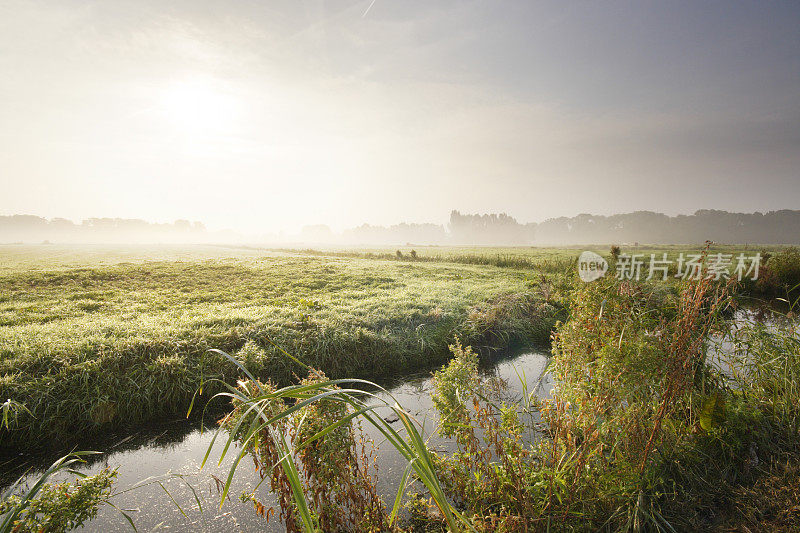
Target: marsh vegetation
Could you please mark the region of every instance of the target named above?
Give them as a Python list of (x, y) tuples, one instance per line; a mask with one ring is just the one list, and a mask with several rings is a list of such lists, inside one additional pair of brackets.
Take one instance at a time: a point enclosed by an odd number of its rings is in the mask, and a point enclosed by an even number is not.
[[(223, 462), (227, 470), (217, 478), (218, 497), (227, 502), (244, 463), (255, 464), (260, 481), (239, 494), (255, 515), (296, 531), (471, 530), (484, 531), (713, 530), (763, 523), (788, 530), (799, 525), (794, 505), (800, 423), (800, 343), (794, 320), (730, 325), (741, 303), (759, 294), (781, 298), (791, 314), (796, 249), (771, 249), (761, 286), (673, 280), (667, 283), (602, 280), (588, 284), (577, 281), (573, 265), (579, 249), (415, 249), (411, 250), (247, 251), (245, 258), (161, 254), (156, 261), (121, 261), (114, 253), (81, 262), (59, 255), (30, 269), (30, 250), (3, 264), (1, 397), (14, 398), (4, 409), (1, 436), (6, 451), (46, 447), (53, 439), (80, 444), (89, 436), (124, 431), (168, 417), (209, 412), (223, 419), (202, 462)], [(508, 349), (548, 348), (553, 341), (548, 373), (557, 386), (542, 397), (529, 390), (524, 367), (516, 369), (521, 386), (484, 376), (479, 366)], [(46, 485), (28, 508), (63, 513), (64, 494), (86, 494), (86, 511), (73, 516), (83, 522), (111, 498), (115, 471), (99, 471), (82, 483)], [(382, 387), (394, 376), (436, 370), (430, 385), (435, 428)], [(405, 463), (387, 496), (377, 458), (389, 449)], [(432, 434), (451, 443), (446, 454), (431, 445)], [(5, 500), (4, 510), (22, 503), (19, 495)], [(34, 525), (38, 511), (18, 515)], [(725, 342), (725, 350), (714, 350), (713, 342)]]
[[(769, 328), (751, 323), (731, 330), (723, 315), (735, 302), (731, 285), (722, 286), (707, 280), (689, 283), (677, 295), (647, 286), (609, 280), (576, 288), (572, 294), (570, 320), (557, 327), (549, 370), (556, 384), (550, 397), (538, 400), (530, 393), (509, 402), (501, 393), (503, 385), (480, 379), (477, 355), (459, 343), (450, 346), (455, 359), (434, 374), (433, 402), (440, 415), (437, 432), (456, 441), (456, 451), (440, 455), (421, 445), (418, 450), (414, 421), (399, 405), (393, 406), (406, 427), (408, 440), (388, 440), (403, 451), (409, 466), (391, 511), (377, 508), (375, 520), (353, 521), (335, 529), (367, 531), (405, 528), (424, 531), (597, 531), (653, 531), (722, 530), (732, 524), (790, 530), (798, 526), (793, 484), (797, 471), (800, 361), (800, 341), (795, 323), (782, 321)], [(314, 530), (326, 522), (328, 508), (312, 505), (316, 485), (326, 481), (304, 462), (308, 443), (321, 453), (343, 453), (360, 441), (351, 433), (330, 438), (358, 416), (379, 428), (384, 422), (368, 414), (379, 406), (345, 384), (322, 379), (277, 391), (248, 380), (234, 394), (237, 407), (224, 424), (235, 424), (228, 439), (242, 443), (241, 453), (263, 453), (263, 438), (283, 443), (282, 434), (300, 435), (307, 420), (303, 404), (336, 406), (337, 414), (296, 442), (278, 461), (256, 463), (272, 466), (273, 489), (282, 493), (281, 515), (292, 530)], [(411, 498), (407, 523), (392, 522), (412, 471), (426, 494)], [(727, 339), (734, 349), (708, 357), (710, 335)], [(778, 497), (767, 507), (759, 507), (766, 497), (758, 491), (763, 483)], [(309, 477), (275, 484), (293, 467)], [(272, 399), (287, 396), (296, 400), (289, 409), (276, 408)], [(273, 433), (276, 420), (289, 426)], [(533, 441), (523, 436), (539, 434)]]

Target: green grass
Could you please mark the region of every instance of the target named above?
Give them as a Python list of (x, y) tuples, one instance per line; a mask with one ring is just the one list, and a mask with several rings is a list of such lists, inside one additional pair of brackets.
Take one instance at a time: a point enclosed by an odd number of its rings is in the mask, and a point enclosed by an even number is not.
[[(530, 246), (508, 247), (478, 246), (422, 246), (414, 245), (371, 247), (348, 247), (324, 246), (313, 248), (304, 247), (270, 248), (270, 251), (277, 252), (362, 258), (396, 259), (396, 251), (400, 250), (405, 259), (409, 260), (410, 251), (415, 250), (420, 261), (459, 262), (481, 261), (499, 256), (526, 260), (535, 263), (550, 261), (574, 260), (585, 250), (594, 251), (608, 257), (611, 244), (607, 245), (581, 245), (558, 247), (538, 247)], [(689, 245), (656, 245), (642, 244), (638, 246), (630, 245), (621, 245), (621, 252), (629, 254), (644, 254), (649, 257), (651, 253), (661, 254), (666, 252), (671, 259), (681, 253), (699, 253), (704, 249), (704, 245), (693, 246)], [(709, 249), (709, 253), (742, 253), (751, 254), (763, 250), (776, 252), (788, 247), (777, 246), (712, 244)]]
[[(370, 414), (362, 394), (337, 378), (386, 379), (415, 369), (436, 367), (450, 359), (446, 348), (456, 335), (478, 351), (547, 341), (557, 318), (565, 318), (562, 302), (571, 290), (572, 317), (561, 327), (553, 367), (565, 404), (550, 403), (541, 413), (549, 428), (544, 448), (522, 449), (516, 412), (505, 404), (475, 412), (479, 425), (497, 449), (498, 462), (488, 462), (475, 482), (471, 465), (459, 482), (459, 463), (451, 464), (453, 476), (442, 476), (442, 461), (424, 447), (424, 438), (396, 406), (410, 442), (377, 417), (370, 419), (402, 454), (434, 498), (439, 511), (428, 518), (454, 530), (462, 517), (480, 528), (499, 517), (511, 531), (533, 516), (532, 525), (570, 530), (662, 527), (671, 523), (684, 530), (707, 526), (705, 514), (725, 511), (731, 523), (759, 523), (761, 503), (769, 491), (785, 495), (775, 512), (789, 511), (797, 469), (798, 399), (797, 334), (793, 328), (777, 335), (759, 330), (740, 344), (747, 349), (738, 387), (723, 386), (702, 364), (698, 374), (665, 373), (664, 360), (695, 357), (703, 351), (668, 339), (705, 338), (706, 330), (670, 310), (678, 284), (631, 286), (608, 280), (590, 285), (570, 284), (568, 273), (582, 248), (558, 249), (418, 249), (415, 261), (402, 249), (402, 260), (391, 250), (274, 251), (209, 247), (108, 249), (8, 246), (0, 257), (0, 398), (6, 398), (0, 444), (6, 449), (66, 442), (112, 426), (145, 424), (161, 416), (185, 413), (199, 387), (204, 385), (200, 403), (219, 392), (259, 411), (249, 423), (238, 459), (248, 451), (246, 441), (272, 423), (316, 402), (342, 401), (352, 413)], [(272, 474), (287, 477), (297, 509), (307, 506), (306, 493), (325, 479), (302, 479), (292, 459), (285, 459)], [(284, 387), (309, 370), (276, 349), (278, 345), (334, 380)], [(496, 488), (476, 490), (475, 499), (459, 515), (451, 506), (463, 480), (478, 488), (482, 481)], [(247, 384), (234, 385), (242, 377), (276, 382), (270, 393), (239, 394)], [(623, 253), (686, 253), (682, 247), (642, 248)], [(282, 398), (294, 398), (273, 421), (265, 410)], [(302, 522), (310, 530), (324, 512), (308, 507)], [(313, 425), (307, 431), (324, 437), (335, 429)], [(716, 246), (710, 253), (759, 250)], [(475, 454), (451, 456), (469, 467)], [(263, 463), (264, 467), (289, 454), (286, 448)], [(724, 400), (725, 413), (703, 414)], [(453, 397), (464, 403), (463, 386)], [(234, 428), (228, 443), (242, 435)], [(762, 469), (752, 467), (756, 452)]]
[[(441, 365), (447, 358), (447, 346), (456, 334), (478, 350), (547, 342), (564, 292), (563, 273), (574, 274), (574, 261), (583, 248), (414, 247), (416, 260), (410, 258), (411, 247), (400, 248), (404, 260), (398, 260), (394, 248), (305, 250), (266, 250), (217, 246), (108, 246), (8, 245), (0, 247), (0, 397), (23, 403), (33, 414), (21, 410), (12, 429), (0, 431), (0, 444), (43, 444), (52, 438), (99, 430), (108, 425), (145, 423), (162, 415), (181, 413), (204, 378), (235, 379), (235, 368), (205, 351), (215, 347), (237, 355), (260, 376), (287, 384), (297, 369), (277, 353), (270, 340), (332, 376), (383, 380), (411, 370)], [(673, 246), (647, 247), (623, 247), (623, 253), (678, 253), (687, 249)], [(761, 247), (714, 246), (710, 252), (753, 251)], [(591, 247), (607, 257), (609, 247)]]
[(4, 248), (0, 283), (0, 397), (20, 402), (33, 414), (20, 413), (9, 430), (0, 431), (1, 445), (36, 445), (121, 424), (141, 424), (163, 415), (183, 413), (202, 381), (217, 378), (232, 381), (237, 375), (235, 365), (206, 351), (214, 347), (234, 354), (258, 376), (287, 384), (297, 369), (273, 348), (271, 341), (334, 377), (389, 378), (410, 370), (438, 365), (447, 359), (447, 346), (457, 334), (477, 347), (501, 347), (547, 342), (559, 308), (544, 301), (551, 296), (530, 285), (531, 270), (432, 262), (411, 263), (332, 257), (290, 256), (243, 251), (239, 258), (226, 248), (214, 259), (210, 248), (158, 249), (151, 261), (141, 248), (132, 256), (119, 249), (77, 250), (17, 246)]
[[(281, 389), (259, 382), (243, 368), (239, 386), (219, 395), (232, 399), (234, 409), (224, 420), (214, 439), (227, 432), (223, 454), (237, 454), (221, 496), (223, 501), (238, 464), (247, 454), (280, 497), (282, 519), (288, 531), (396, 531), (396, 512), (406, 496), (413, 531), (702, 531), (763, 530), (797, 531), (797, 505), (800, 351), (796, 323), (782, 321), (771, 328), (761, 324), (731, 328), (721, 311), (734, 301), (728, 289), (709, 280), (683, 283), (680, 298), (667, 298), (662, 286), (650, 283), (635, 284), (609, 279), (573, 288), (570, 320), (558, 327), (549, 369), (558, 384), (548, 399), (510, 398), (496, 381), (482, 379), (475, 353), (457, 343), (451, 347), (455, 358), (434, 374), (432, 396), (441, 436), (454, 439), (458, 448), (441, 455), (427, 448), (417, 422), (390, 398), (382, 403), (345, 380), (330, 380), (309, 368), (309, 379)], [(376, 427), (408, 462), (392, 507), (372, 504), (374, 480), (367, 475), (371, 455), (357, 452), (361, 426), (354, 419)], [(731, 342), (726, 378), (706, 358), (708, 336), (713, 330)], [(378, 406), (390, 406), (403, 427), (393, 427), (372, 411)], [(429, 492), (422, 496), (406, 493), (411, 469)], [(536, 432), (542, 438), (527, 443), (522, 437)], [(256, 489), (247, 497), (260, 506)]]

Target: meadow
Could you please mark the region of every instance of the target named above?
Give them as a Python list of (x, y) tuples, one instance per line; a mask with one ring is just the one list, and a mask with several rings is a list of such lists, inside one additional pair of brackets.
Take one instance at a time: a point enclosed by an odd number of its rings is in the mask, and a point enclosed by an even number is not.
[(214, 378), (235, 379), (236, 366), (207, 350), (214, 347), (235, 354), (250, 371), (278, 383), (287, 383), (298, 368), (274, 347), (287, 350), (335, 377), (349, 376), (385, 380), (417, 368), (432, 368), (448, 359), (447, 347), (457, 335), (484, 351), (547, 343), (554, 323), (562, 310), (553, 289), (542, 288), (541, 275), (534, 282), (532, 270), (441, 262), (388, 262), (383, 260), (204, 247), (137, 249), (86, 247), (79, 249), (44, 246), (4, 246), (0, 268), (0, 396), (25, 404), (0, 437), (3, 446), (23, 442), (28, 446), (41, 445), (56, 437), (62, 440), (122, 424), (141, 424), (158, 417), (183, 413), (202, 383)]
[[(225, 246), (112, 246), (4, 245), (0, 253), (0, 396), (22, 404), (6, 431), (0, 431), (0, 444), (40, 447), (56, 436), (61, 440), (122, 425), (133, 425), (182, 412), (206, 380), (235, 378), (235, 366), (208, 351), (211, 347), (235, 354), (253, 373), (283, 385), (299, 370), (277, 348), (291, 352), (333, 377), (355, 377), (387, 381), (415, 369), (433, 368), (449, 358), (447, 346), (457, 336), (481, 353), (547, 344), (556, 320), (565, 317), (564, 303), (581, 248), (406, 247), (384, 248), (263, 249)], [(623, 253), (656, 254), (700, 251), (677, 246), (641, 247), (623, 247)], [(754, 253), (755, 247), (713, 246), (709, 253)], [(608, 247), (588, 247), (610, 258)]]
[[(279, 497), (281, 520), (288, 530), (426, 531), (619, 530), (633, 531), (718, 530), (763, 522), (788, 531), (800, 524), (795, 508), (800, 418), (798, 339), (791, 290), (800, 276), (800, 250), (774, 247), (765, 251), (764, 282), (741, 285), (723, 280), (651, 282), (607, 278), (587, 285), (576, 280), (575, 260), (582, 249), (490, 248), (261, 249), (220, 247), (70, 248), (43, 246), (4, 246), (0, 271), (0, 396), (4, 399), (0, 441), (5, 451), (77, 444), (110, 428), (143, 426), (160, 418), (197, 412), (215, 395), (229, 411), (218, 431), (237, 460), (220, 489), (223, 502), (239, 461), (248, 453)], [(91, 518), (100, 504), (110, 502), (115, 471), (105, 470), (73, 484), (39, 485), (44, 495), (12, 496), (0, 502), (0, 515), (34, 527), (67, 515), (75, 526)], [(415, 370), (435, 370), (432, 398), (442, 422), (436, 431), (457, 441), (458, 452), (441, 455), (427, 447), (422, 427), (400, 405), (387, 403), (395, 418), (374, 416), (361, 380), (374, 380), (368, 391)], [(542, 401), (526, 394), (511, 402), (478, 373), (479, 362), (507, 350), (552, 346), (549, 372), (559, 385)], [(378, 429), (409, 463), (393, 506), (378, 498), (356, 417)], [(774, 326), (730, 322), (744, 300), (769, 293), (789, 304), (789, 320)], [(623, 247), (623, 253), (692, 253), (683, 247)], [(754, 248), (713, 246), (708, 253), (753, 253)], [(268, 512), (255, 492), (241, 495), (260, 514)], [(709, 340), (722, 338), (729, 346), (714, 357)], [(425, 488), (422, 496), (407, 491), (414, 479)], [(528, 433), (542, 436), (534, 443), (522, 439)], [(610, 250), (593, 248), (613, 263)], [(53, 465), (56, 472), (75, 458)]]

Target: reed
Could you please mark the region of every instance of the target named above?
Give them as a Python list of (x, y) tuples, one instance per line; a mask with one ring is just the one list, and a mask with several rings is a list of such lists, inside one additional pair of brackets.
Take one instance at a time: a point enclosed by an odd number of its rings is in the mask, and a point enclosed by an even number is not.
[[(281, 514), (288, 531), (376, 531), (397, 528), (398, 513), (411, 471), (424, 484), (451, 531), (472, 530), (471, 524), (451, 505), (439, 482), (434, 461), (420, 431), (421, 425), (391, 397), (390, 393), (375, 383), (363, 380), (329, 380), (320, 372), (308, 366), (310, 378), (299, 384), (276, 389), (270, 384), (261, 383), (241, 365), (247, 380), (215, 396), (230, 400), (236, 408), (216, 431), (203, 462), (208, 459), (218, 437), (226, 428), (228, 436), (220, 456), (220, 462), (235, 449), (230, 446), (237, 441), (239, 449), (221, 493), (221, 502), (225, 499), (238, 466), (245, 455), (251, 454), (263, 476), (271, 478), (273, 490), (280, 492)], [(397, 496), (389, 513), (377, 502), (369, 482), (362, 484), (364, 472), (355, 464), (352, 422), (357, 417), (374, 426), (408, 462)], [(309, 449), (320, 449), (314, 445), (321, 443), (333, 448), (335, 454), (344, 452), (345, 460), (335, 459), (329, 466), (339, 475), (321, 474), (319, 464), (312, 465), (305, 458)], [(307, 418), (320, 414), (316, 409), (334, 407), (334, 419), (310, 432), (301, 431)], [(399, 418), (404, 435), (374, 411), (386, 406)], [(334, 491), (349, 494), (351, 499), (314, 499), (320, 493), (330, 496)], [(370, 501), (352, 495), (361, 491), (371, 493)], [(315, 456), (316, 461), (333, 459), (330, 453), (323, 457)], [(344, 430), (344, 443), (335, 437), (340, 434)], [(287, 357), (304, 366), (300, 361), (287, 353)], [(221, 353), (233, 362), (239, 364), (230, 355)], [(386, 394), (392, 400), (386, 400), (377, 393)], [(365, 516), (365, 506), (372, 507)], [(364, 386), (376, 392), (366, 392)]]

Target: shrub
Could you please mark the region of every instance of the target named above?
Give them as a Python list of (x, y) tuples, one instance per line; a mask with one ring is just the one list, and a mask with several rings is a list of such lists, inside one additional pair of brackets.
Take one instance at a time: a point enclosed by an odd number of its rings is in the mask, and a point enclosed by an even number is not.
[(766, 263), (759, 285), (763, 292), (784, 296), (788, 294), (795, 295), (798, 291), (800, 283), (800, 249), (796, 247), (791, 247), (781, 251), (770, 257)]
[[(358, 426), (336, 423), (346, 419), (352, 412), (347, 404), (336, 399), (323, 399), (309, 404), (288, 417), (279, 417), (286, 407), (280, 397), (260, 402), (258, 411), (251, 409), (252, 405), (238, 400), (234, 402), (235, 408), (222, 422), (252, 457), (262, 478), (270, 477), (272, 491), (278, 492), (282, 519), (288, 531), (301, 531), (302, 522), (292, 484), (301, 482), (311, 516), (322, 531), (372, 531), (371, 526), (379, 526), (381, 530), (388, 530), (388, 515), (375, 487), (375, 479), (370, 471), (371, 459), (373, 452), (372, 443), (361, 432)], [(239, 390), (247, 397), (275, 394), (276, 390), (271, 384), (251, 381), (239, 383)], [(327, 380), (322, 372), (314, 371), (299, 384), (302, 389), (324, 384)], [(286, 471), (283, 456), (291, 453), (293, 464), (297, 464), (297, 481)], [(264, 515), (268, 512), (253, 493), (243, 495), (242, 499), (251, 501), (259, 514)], [(281, 418), (252, 432), (259, 422), (273, 417)]]
[(530, 451), (523, 443), (522, 436), (525, 431), (519, 416), (517, 403), (506, 404), (502, 399), (503, 384), (496, 381), (484, 382), (479, 378), (477, 357), (469, 347), (465, 348), (457, 341), (450, 348), (454, 356), (450, 363), (434, 374), (433, 404), (440, 414), (439, 432), (444, 436), (457, 438), (458, 452), (438, 457), (436, 462), (439, 476), (450, 497), (467, 509), (475, 525), (484, 528), (484, 517), (491, 514), (505, 522), (528, 519), (520, 517), (535, 516), (533, 494), (529, 489), (528, 478), (531, 470)]
[(0, 533), (19, 532), (46, 532), (60, 533), (81, 527), (96, 516), (99, 506), (107, 502), (112, 495), (112, 488), (118, 473), (114, 470), (105, 469), (96, 475), (83, 477), (73, 482), (47, 483), (47, 479), (57, 472), (69, 469), (71, 465), (81, 461), (81, 456), (97, 452), (76, 452), (58, 460), (35, 481), (32, 487), (23, 491), (18, 491), (21, 480), (11, 487), (0, 501)]

